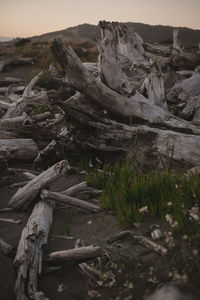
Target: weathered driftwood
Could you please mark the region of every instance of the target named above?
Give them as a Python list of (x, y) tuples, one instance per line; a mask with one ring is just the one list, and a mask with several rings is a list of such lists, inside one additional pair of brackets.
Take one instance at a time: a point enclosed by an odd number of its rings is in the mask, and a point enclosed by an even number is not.
[(26, 100), (30, 94), (32, 89), (36, 83), (43, 73), (42, 70), (39, 74), (34, 77), (26, 87), (23, 92), (22, 97), (21, 97), (14, 103), (13, 103), (12, 107), (9, 108), (6, 113), (3, 117), (3, 119), (6, 119), (19, 116), (20, 115), (23, 113), (25, 108), (27, 104), (27, 102)]
[(102, 249), (98, 246), (86, 246), (82, 247), (73, 249), (59, 251), (53, 252), (47, 255), (46, 260), (51, 262), (62, 263), (60, 262), (75, 261), (82, 261), (97, 257), (104, 255), (104, 250)]
[(4, 218), (0, 217), (0, 221), (11, 223), (18, 224), (19, 224), (23, 221), (20, 220), (8, 218)]
[(0, 213), (9, 212), (9, 211), (13, 211), (13, 209), (11, 208), (2, 208), (4, 209), (0, 209)]
[(26, 185), (24, 187), (19, 189), (16, 193), (11, 199), (9, 203), (9, 206), (17, 209), (24, 209), (33, 203), (33, 201), (37, 199), (39, 197), (41, 190), (47, 187), (52, 182), (59, 177), (63, 175), (66, 171), (68, 167), (68, 162), (65, 160), (54, 165), (50, 168), (34, 178)]
[(129, 99), (112, 90), (101, 82), (95, 79), (83, 65), (77, 56), (73, 51), (70, 46), (62, 43), (61, 40), (53, 41), (52, 50), (55, 56), (64, 69), (69, 79), (70, 83), (74, 85), (77, 89), (85, 94), (92, 103), (95, 103), (115, 116), (122, 119), (122, 118), (130, 120), (131, 117), (135, 121), (145, 121), (154, 126), (169, 128), (178, 131), (185, 131), (198, 134), (200, 133), (199, 128), (174, 116), (161, 108), (150, 103), (145, 97), (138, 93), (137, 93)]
[(22, 124), (25, 120), (27, 118), (27, 114), (25, 112), (20, 116), (11, 118), (0, 120), (0, 126), (17, 126), (18, 124)]
[[(91, 106), (89, 101), (83, 95), (79, 94), (79, 96), (72, 97), (62, 104), (62, 108), (66, 111), (67, 115), (71, 122), (75, 125), (77, 130), (79, 130), (78, 141), (76, 136), (72, 137), (67, 134), (66, 139), (66, 145), (68, 145), (68, 139), (70, 139), (71, 145), (74, 141), (74, 145), (78, 144), (82, 151), (94, 149), (96, 151), (100, 151), (120, 153), (130, 153), (135, 146), (135, 139), (137, 136), (138, 145), (142, 145), (138, 149), (138, 158), (140, 162), (145, 162), (148, 164), (152, 164), (156, 159), (158, 163), (158, 153), (165, 155), (168, 146), (171, 150), (174, 145), (174, 158), (180, 165), (187, 164), (189, 157), (193, 166), (199, 164), (200, 158), (200, 137), (192, 134), (185, 134), (169, 130), (165, 130), (144, 125), (134, 124), (130, 126), (108, 119), (109, 115), (104, 115), (101, 110)], [(64, 138), (61, 142), (65, 143)], [(148, 160), (150, 156), (152, 159)]]
[(18, 65), (31, 64), (33, 63), (33, 59), (31, 58), (8, 58), (2, 61), (0, 61), (0, 72), (3, 72), (4, 71), (6, 67), (14, 66)]
[(5, 242), (4, 240), (0, 238), (0, 250), (4, 255), (8, 256), (12, 254), (13, 252), (13, 247)]
[(48, 111), (46, 112), (32, 116), (32, 120), (37, 122), (48, 118), (51, 116), (51, 112)]
[[(89, 280), (89, 283), (93, 285), (98, 283), (99, 282), (103, 279), (103, 274), (99, 271), (92, 267), (86, 263), (81, 263), (78, 265), (81, 270), (82, 273), (84, 277), (88, 280)], [(76, 240), (74, 248), (79, 248), (85, 246), (83, 242), (79, 239), (77, 240)]]
[(181, 45), (179, 39), (179, 30), (178, 28), (174, 28), (173, 31), (173, 48), (178, 51), (181, 52), (182, 50)]
[[(13, 93), (16, 93), (23, 92), (25, 88), (24, 86), (18, 86), (16, 87), (11, 87)], [(0, 87), (0, 94), (5, 94), (9, 92), (9, 87)]]
[(11, 184), (10, 187), (12, 188), (14, 188), (19, 187), (17, 188), (25, 186), (29, 181), (22, 181), (24, 182), (19, 182)]
[(28, 179), (29, 180), (30, 180), (34, 179), (37, 175), (34, 174), (30, 172), (25, 171), (27, 172), (23, 172), (22, 175)]
[(137, 235), (130, 231), (123, 231), (114, 236), (109, 238), (107, 242), (110, 243), (112, 243), (121, 239), (132, 238), (136, 240), (142, 245), (148, 248), (161, 255), (162, 256), (164, 256), (168, 254), (168, 250), (164, 247), (146, 238), (147, 237)]
[(8, 77), (4, 78), (6, 79), (0, 79), (0, 86), (8, 86), (12, 84), (21, 84), (22, 82), (22, 80), (18, 78)]
[(17, 273), (17, 277), (15, 285), (15, 294), (17, 300), (38, 299), (45, 299), (44, 295), (40, 291), (40, 298), (38, 298), (38, 276), (42, 271), (42, 265), (43, 249), (47, 242), (50, 227), (52, 223), (53, 213), (53, 204), (49, 201), (39, 201), (35, 206), (29, 219), (25, 227), (22, 232), (15, 259), (14, 264)]
[(93, 188), (88, 187), (87, 182), (85, 181), (83, 182), (82, 182), (67, 189), (62, 191), (61, 193), (66, 195), (71, 196), (81, 193), (84, 194), (82, 193), (89, 194), (101, 194), (102, 192), (101, 190), (97, 190)]
[(38, 150), (37, 146), (33, 140), (31, 139), (1, 139), (0, 142), (0, 155), (3, 154), (7, 159), (11, 159), (25, 161), (33, 161), (36, 156), (38, 152)]
[(60, 194), (62, 193), (53, 192), (46, 190), (42, 190), (41, 194), (41, 198), (43, 199), (47, 199), (54, 200), (54, 201), (70, 205), (71, 206), (83, 209), (87, 211), (93, 212), (97, 212), (102, 211), (102, 210), (103, 209), (98, 206), (82, 200), (75, 198), (69, 196), (65, 194), (66, 195)]
[(13, 105), (11, 103), (3, 101), (0, 101), (0, 109), (7, 109), (11, 107)]

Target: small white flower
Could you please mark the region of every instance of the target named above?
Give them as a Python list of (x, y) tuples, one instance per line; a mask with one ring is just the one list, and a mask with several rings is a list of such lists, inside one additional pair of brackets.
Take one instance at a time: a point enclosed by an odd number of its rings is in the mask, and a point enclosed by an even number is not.
[(92, 221), (90, 220), (86, 223), (89, 225), (93, 224), (92, 223)]
[(142, 213), (147, 213), (148, 212), (148, 208), (149, 207), (145, 206), (139, 209), (139, 213), (144, 214)]

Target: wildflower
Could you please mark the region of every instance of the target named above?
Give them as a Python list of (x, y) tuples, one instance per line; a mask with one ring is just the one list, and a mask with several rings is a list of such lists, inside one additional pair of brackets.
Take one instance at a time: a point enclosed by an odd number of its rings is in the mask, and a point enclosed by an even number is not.
[(183, 235), (182, 238), (183, 240), (187, 240), (188, 238), (188, 236), (187, 235)]
[(170, 201), (168, 202), (167, 203), (168, 207), (171, 207), (172, 206), (172, 202)]
[(196, 257), (198, 255), (198, 251), (199, 250), (195, 249), (194, 248), (193, 253)]
[(152, 239), (157, 240), (161, 238), (162, 236), (163, 235), (161, 230), (159, 229), (155, 229), (155, 230), (151, 232), (151, 235)]
[(92, 223), (92, 221), (90, 220), (86, 223), (89, 225), (93, 224)]
[(59, 284), (61, 285), (58, 285), (58, 287), (57, 291), (59, 292), (63, 292), (63, 284)]
[(148, 208), (149, 207), (145, 206), (139, 209), (139, 213), (144, 214), (142, 213), (147, 213), (148, 212)]

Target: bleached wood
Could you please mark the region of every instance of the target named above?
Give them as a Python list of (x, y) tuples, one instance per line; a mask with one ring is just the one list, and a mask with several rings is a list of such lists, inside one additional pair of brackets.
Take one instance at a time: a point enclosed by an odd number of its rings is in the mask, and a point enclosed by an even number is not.
[(26, 87), (23, 92), (22, 97), (21, 97), (14, 103), (13, 103), (12, 107), (9, 108), (6, 113), (3, 117), (2, 119), (6, 119), (14, 117), (16, 117), (22, 114), (26, 106), (26, 100), (31, 92), (32, 89), (40, 77), (42, 76), (43, 72), (42, 70), (41, 72), (34, 77)]
[(22, 188), (19, 189), (9, 202), (9, 206), (15, 208), (20, 209), (24, 209), (26, 208), (33, 203), (33, 201), (37, 199), (39, 197), (41, 190), (45, 188), (56, 179), (63, 175), (66, 171), (68, 167), (69, 166), (67, 160), (62, 160), (64, 161), (59, 162), (37, 176), (33, 179), (26, 185)]
[(48, 199), (53, 200), (57, 202), (64, 203), (74, 207), (80, 208), (91, 212), (97, 212), (102, 211), (102, 208), (98, 206), (82, 200), (72, 197), (69, 196), (65, 194), (65, 195), (60, 193), (48, 191), (46, 190), (42, 190), (41, 194), (41, 198), (44, 199)]
[[(22, 232), (15, 259), (14, 264), (16, 270), (17, 276), (15, 287), (15, 294), (17, 300), (38, 299), (38, 275), (41, 274), (42, 268), (42, 263), (43, 251), (44, 247), (47, 243), (48, 236), (53, 216), (53, 206), (52, 202), (48, 201), (39, 201), (35, 206), (29, 219), (25, 227)], [(40, 292), (41, 299), (45, 299), (44, 295)]]
[(17, 161), (32, 161), (36, 156), (38, 152), (38, 148), (34, 141), (31, 139), (0, 139), (0, 155), (1, 153), (3, 154), (9, 159), (13, 159)]
[(8, 218), (4, 218), (0, 217), (0, 221), (11, 223), (18, 224), (19, 224), (23, 221), (20, 220)]
[(17, 126), (18, 124), (22, 124), (25, 120), (27, 117), (27, 115), (28, 114), (24, 113), (20, 116), (11, 118), (0, 120), (0, 127), (1, 125), (4, 126)]
[(37, 175), (34, 174), (30, 172), (23, 172), (22, 175), (24, 176), (29, 180), (30, 180), (34, 179)]
[(137, 93), (129, 99), (112, 90), (101, 82), (95, 79), (84, 66), (69, 45), (65, 44), (60, 40), (58, 40), (53, 42), (52, 46), (52, 50), (55, 56), (65, 71), (69, 79), (70, 83), (90, 98), (91, 104), (95, 103), (112, 114), (121, 118), (127, 118), (129, 121), (131, 117), (135, 120), (145, 121), (154, 126), (172, 129), (175, 131), (185, 131), (197, 134), (200, 134), (200, 129), (196, 126), (192, 125), (187, 122), (176, 117), (159, 107), (152, 104), (144, 97), (139, 93)]
[(67, 189), (62, 191), (61, 193), (69, 196), (72, 196), (79, 193), (84, 194), (101, 194), (102, 192), (101, 190), (97, 190), (93, 188), (89, 187), (88, 186), (86, 181), (82, 182), (71, 187)]
[(58, 263), (70, 261), (80, 261), (89, 259), (101, 256), (105, 253), (104, 252), (100, 247), (96, 246), (87, 246), (83, 247), (67, 250), (58, 251), (50, 253), (46, 258), (48, 261), (53, 262), (58, 262)]

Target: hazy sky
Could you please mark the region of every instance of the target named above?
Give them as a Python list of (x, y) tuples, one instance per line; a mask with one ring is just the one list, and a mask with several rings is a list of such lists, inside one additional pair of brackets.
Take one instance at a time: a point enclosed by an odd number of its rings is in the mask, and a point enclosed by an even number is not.
[(97, 24), (99, 20), (117, 21), (126, 22), (126, 21), (139, 22), (150, 24), (160, 24), (176, 26), (184, 26), (196, 29), (200, 29), (200, 0), (0, 0), (0, 36), (25, 37), (58, 30), (84, 23)]

